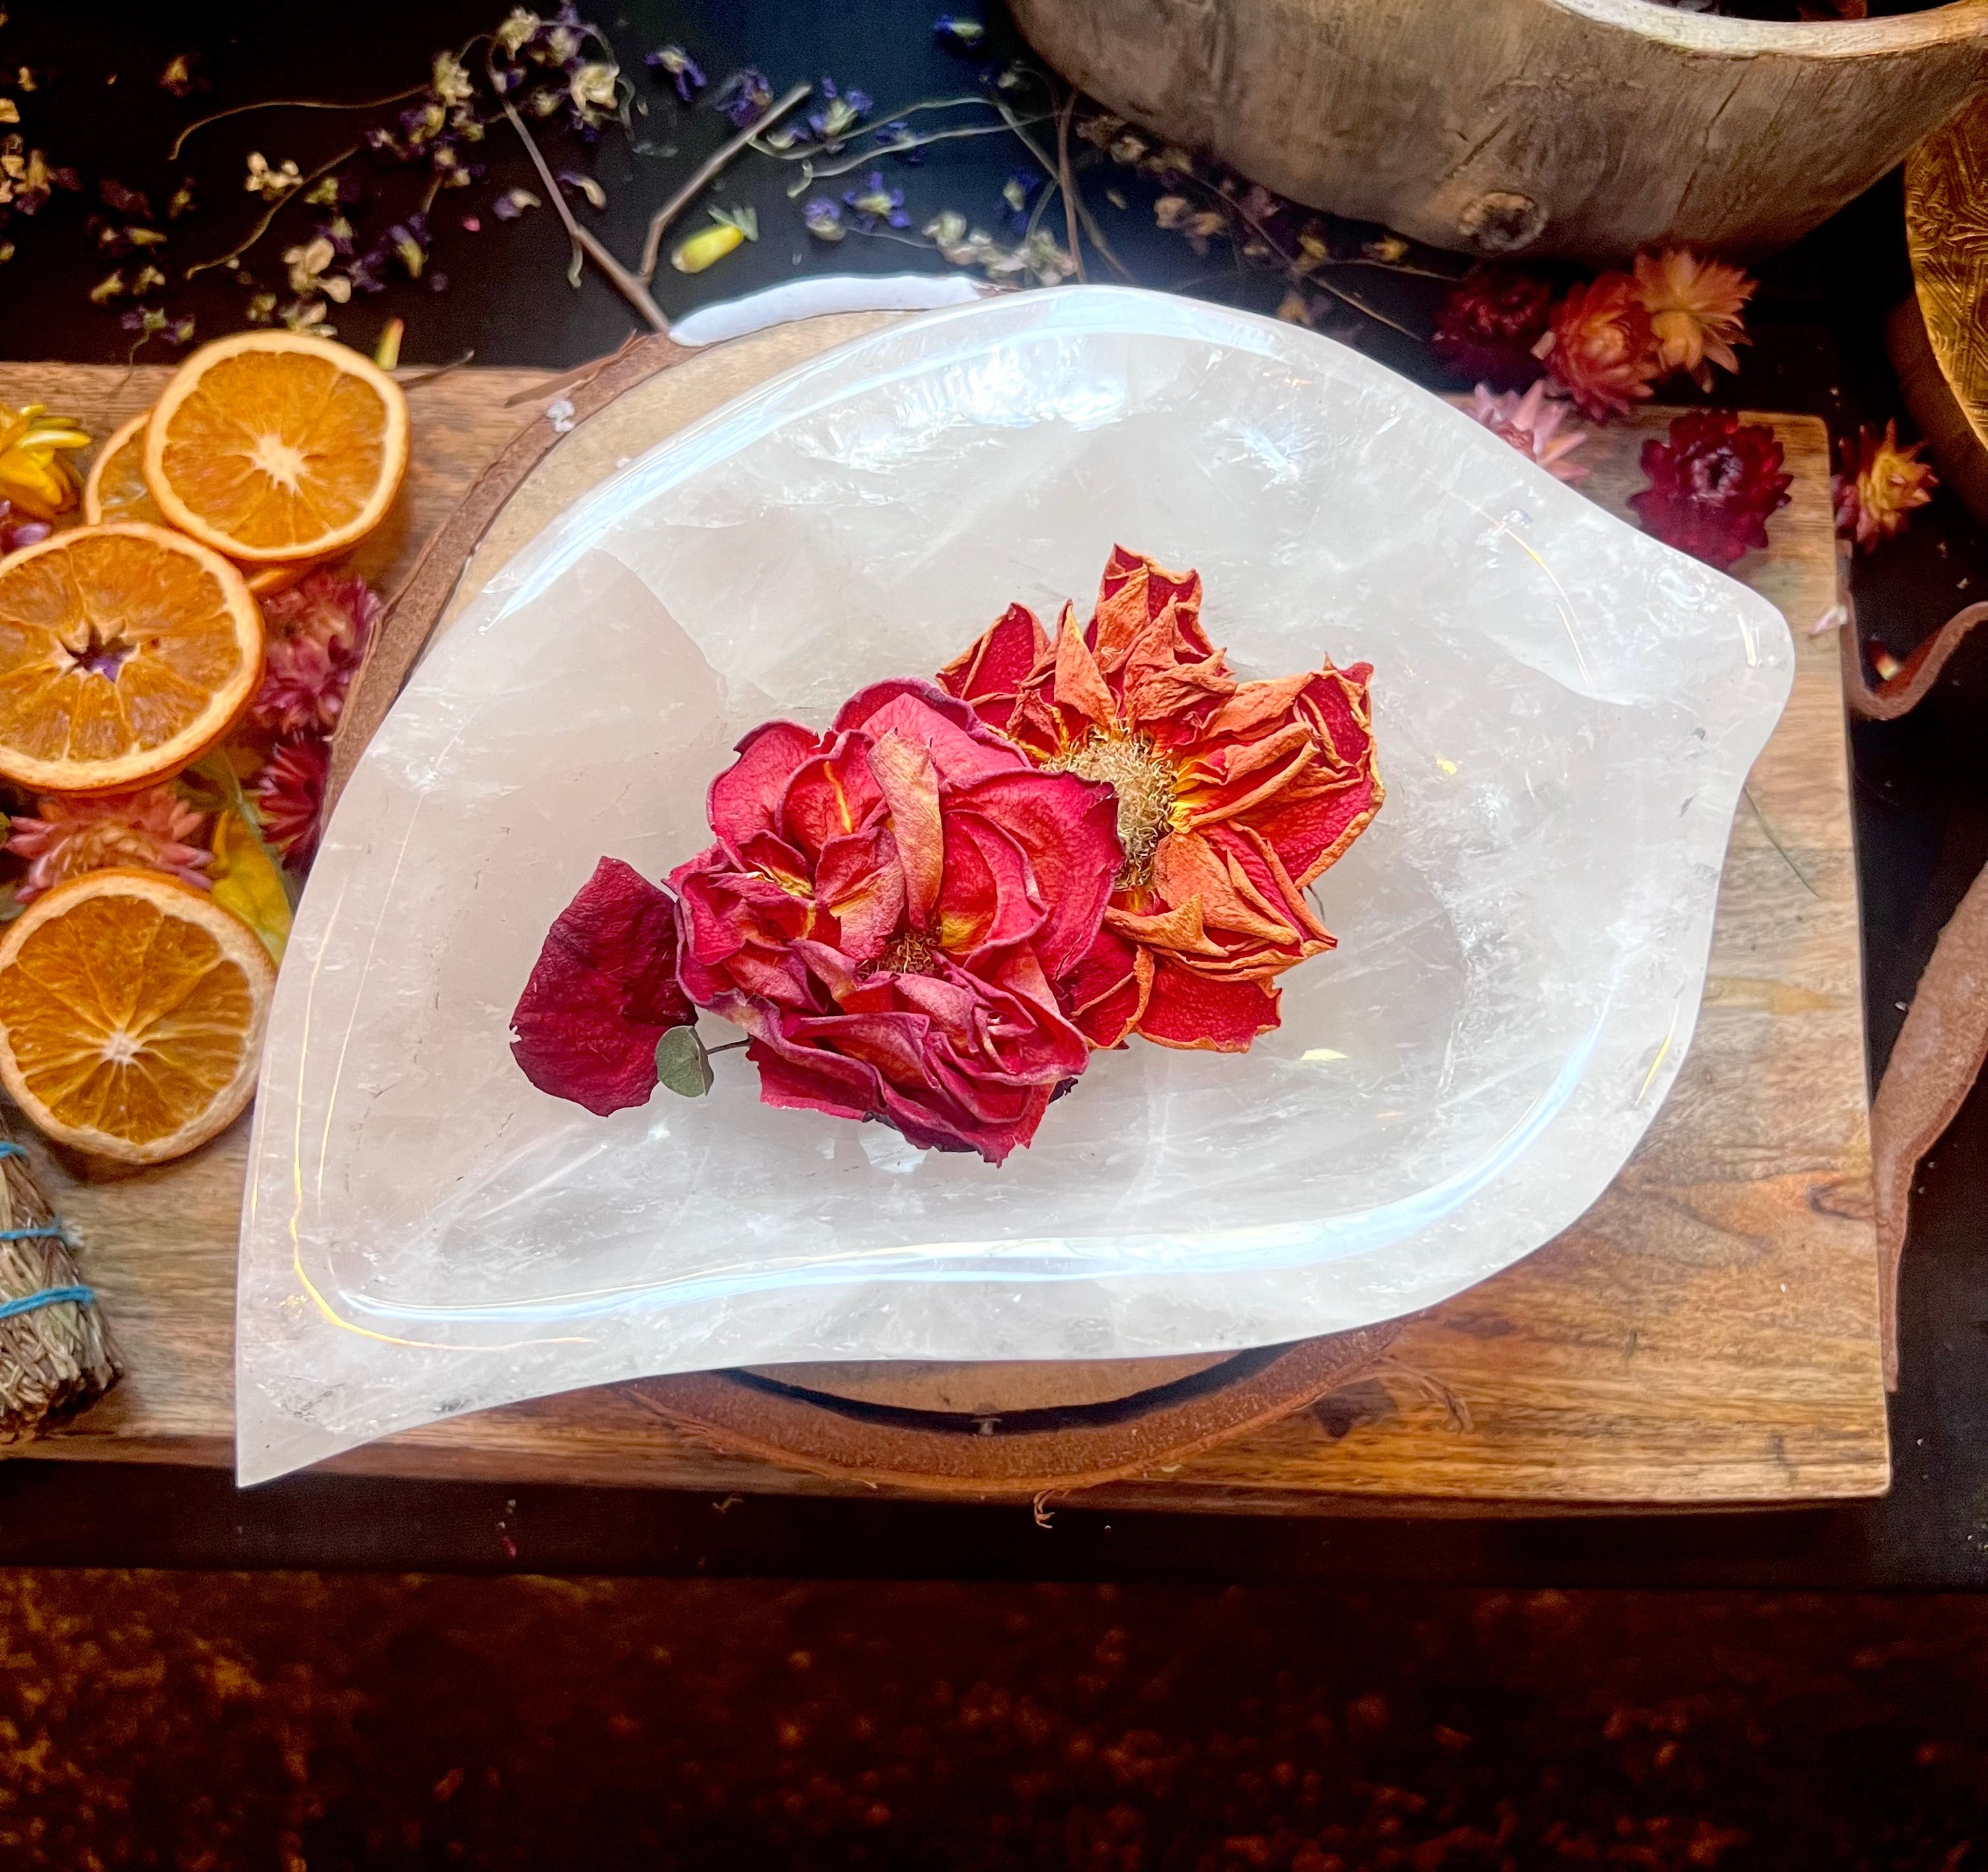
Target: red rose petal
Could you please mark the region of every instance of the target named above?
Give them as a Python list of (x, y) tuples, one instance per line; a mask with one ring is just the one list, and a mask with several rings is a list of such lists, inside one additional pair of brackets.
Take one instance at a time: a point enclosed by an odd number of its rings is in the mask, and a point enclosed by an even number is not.
[(1214, 981), (1161, 958), (1158, 961), (1140, 1030), (1145, 1037), (1161, 1044), (1187, 1049), (1241, 1052), (1247, 1050), (1255, 1038), (1278, 1026), (1278, 990), (1257, 980)]
[(1151, 950), (1128, 941), (1110, 929), (1101, 929), (1086, 952), (1057, 984), (1057, 996), (1068, 1019), (1094, 1048), (1121, 1047), (1145, 1012), (1155, 972)]
[(621, 860), (603, 857), (590, 880), (553, 923), (512, 1019), (513, 1055), (526, 1077), (541, 1091), (580, 1104), (600, 1117), (647, 1102), (657, 1085), (655, 1048), (665, 1030), (695, 1020), (695, 1010), (677, 978), (678, 928), (676, 906), (671, 897)]

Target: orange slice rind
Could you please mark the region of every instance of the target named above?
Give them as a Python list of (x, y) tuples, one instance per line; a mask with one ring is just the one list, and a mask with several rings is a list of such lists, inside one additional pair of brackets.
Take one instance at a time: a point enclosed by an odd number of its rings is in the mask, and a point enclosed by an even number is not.
[(161, 1163), (196, 1148), (232, 1122), (251, 1099), (276, 970), (262, 944), (243, 922), (201, 892), (156, 872), (107, 869), (73, 879), (36, 900), (0, 939), (0, 1081), (28, 1117), (49, 1137), (93, 1155), (137, 1164)]
[[(167, 523), (143, 476), (144, 433), (151, 412), (147, 411), (130, 419), (106, 440), (95, 458), (85, 485), (82, 505), (82, 519), (88, 525), (130, 521), (163, 525)], [(312, 569), (313, 562), (302, 561), (242, 566), (250, 592), (260, 600), (290, 588)]]
[(238, 569), (221, 555), (162, 527), (125, 522), (63, 532), (0, 563), (0, 775), (34, 791), (91, 792), (137, 787), (179, 771), (220, 739), (252, 698), (262, 676), (262, 628), (259, 610)]
[(336, 343), (283, 331), (251, 331), (214, 343), (188, 358), (167, 385), (145, 427), (143, 476), (166, 522), (234, 559), (256, 564), (322, 558), (348, 547), (376, 526), (390, 507), (406, 469), (410, 432), (405, 397), (389, 377), (360, 353)]

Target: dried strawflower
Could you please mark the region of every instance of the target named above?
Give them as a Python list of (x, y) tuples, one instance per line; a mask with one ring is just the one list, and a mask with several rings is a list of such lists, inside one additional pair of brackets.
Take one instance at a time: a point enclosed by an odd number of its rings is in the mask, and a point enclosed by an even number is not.
[(1895, 419), (1888, 421), (1882, 435), (1871, 426), (1862, 427), (1855, 444), (1844, 444), (1844, 471), (1833, 476), (1832, 489), (1837, 531), (1866, 552), (1905, 529), (1911, 510), (1927, 504), (1939, 482), (1932, 468), (1918, 458), (1923, 443), (1899, 444)]
[(1593, 421), (1631, 411), (1637, 402), (1652, 395), (1651, 384), (1661, 370), (1655, 349), (1650, 316), (1641, 302), (1632, 275), (1607, 273), (1584, 286), (1575, 285), (1554, 309), (1548, 330), (1533, 347), (1554, 381)]
[(44, 406), (35, 403), (15, 410), (0, 404), (0, 495), (18, 512), (39, 519), (52, 521), (78, 505), (83, 482), (73, 458), (91, 444), (90, 434), (74, 419), (49, 416)]
[(1017, 604), (939, 675), (942, 687), (971, 704), (978, 718), (1047, 770), (1106, 782), (1114, 796), (1121, 861), (1103, 928), (1075, 968), (1052, 977), (1069, 1017), (1095, 1046), (1115, 1046), (1134, 1032), (1172, 1046), (1238, 1052), (1279, 1023), (1277, 975), (1334, 944), (1304, 892), (1351, 845), (1382, 804), (1370, 725), (1369, 666), (1322, 667), (1270, 681), (1240, 681), (1202, 630), (1199, 575), (1172, 573), (1148, 558), (1114, 547), (1088, 625), (1067, 604), (1053, 641), (1029, 610)]
[(307, 867), (317, 847), (330, 758), (329, 742), (320, 735), (306, 734), (279, 742), (259, 775), (253, 791), (265, 836), (290, 868), (300, 871)]
[(1564, 426), (1570, 407), (1564, 401), (1548, 401), (1544, 381), (1535, 381), (1524, 393), (1495, 394), (1487, 384), (1476, 386), (1469, 414), (1478, 422), (1564, 482), (1575, 483), (1589, 474), (1588, 467), (1566, 459), (1588, 439), (1587, 431)]
[(205, 817), (164, 783), (133, 792), (81, 796), (44, 796), (37, 801), (36, 815), (13, 817), (5, 850), (29, 862), (27, 873), (15, 890), (16, 900), (25, 904), (56, 885), (89, 871), (131, 866), (168, 873), (192, 886), (205, 887), (209, 853), (198, 843)]
[(1733, 372), (1739, 368), (1733, 344), (1747, 341), (1743, 329), (1743, 311), (1756, 286), (1740, 269), (1718, 261), (1702, 259), (1686, 249), (1671, 248), (1659, 255), (1641, 254), (1634, 262), (1637, 294), (1650, 317), (1658, 360), (1663, 372), (1684, 371), (1705, 390), (1711, 388), (1711, 362)]
[(1672, 421), (1667, 440), (1651, 439), (1643, 446), (1640, 465), (1652, 485), (1629, 498), (1645, 529), (1665, 542), (1723, 570), (1732, 566), (1748, 551), (1767, 546), (1767, 518), (1788, 502), (1792, 477), (1783, 471), (1783, 448), (1770, 427), (1743, 424), (1735, 411), (1691, 411)]
[(266, 632), (265, 672), (248, 709), (248, 719), (266, 732), (288, 736), (313, 729), (328, 733), (336, 724), (351, 681), (360, 663), (380, 610), (380, 601), (363, 579), (321, 569), (265, 601), (262, 607)]
[(1547, 330), (1552, 303), (1551, 286), (1535, 275), (1514, 269), (1481, 266), (1473, 269), (1448, 295), (1438, 313), (1429, 345), (1448, 369), (1465, 381), (1486, 383), (1496, 391), (1521, 390), (1542, 376), (1543, 368), (1533, 349)]

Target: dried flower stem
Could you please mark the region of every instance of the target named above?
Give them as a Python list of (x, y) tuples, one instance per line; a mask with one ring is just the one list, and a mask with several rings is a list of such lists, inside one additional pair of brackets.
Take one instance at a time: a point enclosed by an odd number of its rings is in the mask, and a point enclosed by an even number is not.
[(502, 110), (529, 155), (549, 198), (576, 249), (576, 265), (580, 252), (592, 259), (656, 333), (668, 333), (669, 322), (652, 298), (645, 282), (629, 272), (600, 240), (578, 222), (565, 201), (563, 192), (532, 137), (507, 96), (499, 96)]
[(237, 263), (265, 235), (284, 207), (292, 201), (303, 198), (309, 186), (333, 172), (357, 153), (358, 145), (351, 146), (303, 179), (299, 184), (273, 201), (259, 218), (245, 240), (228, 253), (186, 268), (183, 277), (189, 280), (202, 272)]
[[(1134, 276), (1117, 255), (1079, 191), (1070, 191), (1070, 201), (1086, 235), (1119, 276), (1129, 283), (1134, 283)], [(992, 100), (1008, 127), (1048, 175), (1057, 174), (1057, 167), (1028, 133), (1023, 122), (1002, 100)]]
[(262, 100), (230, 107), (203, 117), (183, 128), (169, 148), (167, 161), (177, 161), (185, 141), (196, 132), (219, 121), (245, 113), (274, 108), (315, 110), (333, 111), (362, 111), (381, 108), (424, 93), (428, 87), (424, 83), (380, 99), (347, 103), (309, 99)]
[(1089, 283), (1080, 237), (1077, 198), (1070, 154), (1069, 137), (1070, 123), (1078, 95), (1073, 86), (1057, 115), (1057, 173), (1064, 204), (1067, 237), (1079, 283)]
[(645, 283), (653, 280), (659, 263), (662, 238), (668, 226), (753, 139), (813, 93), (813, 86), (803, 80), (773, 102), (753, 123), (735, 135), (705, 160), (650, 218), (643, 248), (637, 277)]

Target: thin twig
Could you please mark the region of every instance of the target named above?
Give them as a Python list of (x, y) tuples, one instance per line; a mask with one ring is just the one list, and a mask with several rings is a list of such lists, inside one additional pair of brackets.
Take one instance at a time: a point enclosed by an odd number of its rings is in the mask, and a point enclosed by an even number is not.
[[(1132, 282), (1134, 276), (1120, 259), (1087, 204), (1079, 196), (1073, 202), (1084, 231), (1111, 266), (1125, 282)], [(1056, 165), (1028, 134), (1023, 122), (1002, 100), (992, 100), (1013, 133), (1046, 174), (1055, 174)]]
[[(867, 130), (854, 130), (837, 139), (838, 147), (894, 123), (929, 110), (970, 106), (992, 108), (993, 101), (980, 94), (968, 94), (949, 98), (923, 100), (890, 113), (871, 113), (877, 120)], [(776, 161), (790, 163), (803, 161), (823, 151), (827, 146), (823, 142), (810, 142), (777, 148), (762, 145), (759, 152)], [(873, 161), (884, 155), (895, 154), (903, 150), (922, 146), (922, 141), (897, 143), (877, 148), (858, 160)], [(934, 133), (935, 137), (957, 133)]]
[(403, 391), (419, 388), (448, 377), (470, 364), (475, 356), (475, 350), (472, 347), (466, 350), (455, 359), (414, 376), (401, 377), (397, 380)]
[(245, 113), (272, 108), (308, 109), (333, 111), (360, 111), (377, 109), (424, 93), (429, 86), (425, 83), (383, 98), (349, 103), (341, 103), (316, 100), (262, 100), (230, 107), (200, 119), (181, 130), (168, 150), (168, 161), (177, 160), (185, 141), (197, 131), (219, 121)]
[(805, 81), (797, 83), (774, 103), (749, 127), (735, 135), (705, 161), (650, 218), (637, 275), (644, 285), (653, 280), (658, 265), (662, 238), (667, 227), (755, 137), (813, 93), (813, 86)]
[(299, 181), (299, 185), (276, 198), (263, 213), (244, 241), (227, 255), (195, 264), (185, 269), (183, 277), (188, 279), (203, 272), (235, 263), (263, 238), (277, 216), (289, 202), (303, 196), (311, 185), (326, 176), (356, 154), (359, 146), (352, 146)]
[(1073, 87), (1057, 117), (1058, 176), (1064, 204), (1067, 235), (1078, 282), (1088, 284), (1088, 276), (1080, 244), (1077, 206), (1069, 149), (1069, 129), (1078, 94)]
[(654, 301), (645, 282), (631, 273), (597, 237), (578, 222), (565, 202), (563, 194), (537, 144), (507, 96), (499, 96), (502, 108), (531, 158), (548, 195), (573, 244), (593, 261), (656, 333), (668, 333), (669, 321)]
[[(895, 156), (947, 140), (1010, 133), (1010, 126), (1003, 123), (961, 127), (893, 144), (870, 151), (856, 153), (842, 162), (818, 168), (810, 167), (806, 171), (807, 181), (789, 188), (789, 198), (814, 181), (836, 177), (867, 167), (874, 168), (883, 156)], [(813, 149), (796, 152), (789, 160), (806, 160), (820, 152)], [(1039, 117), (1017, 120), (1025, 123), (1042, 123), (1051, 120), (1048, 113)]]

